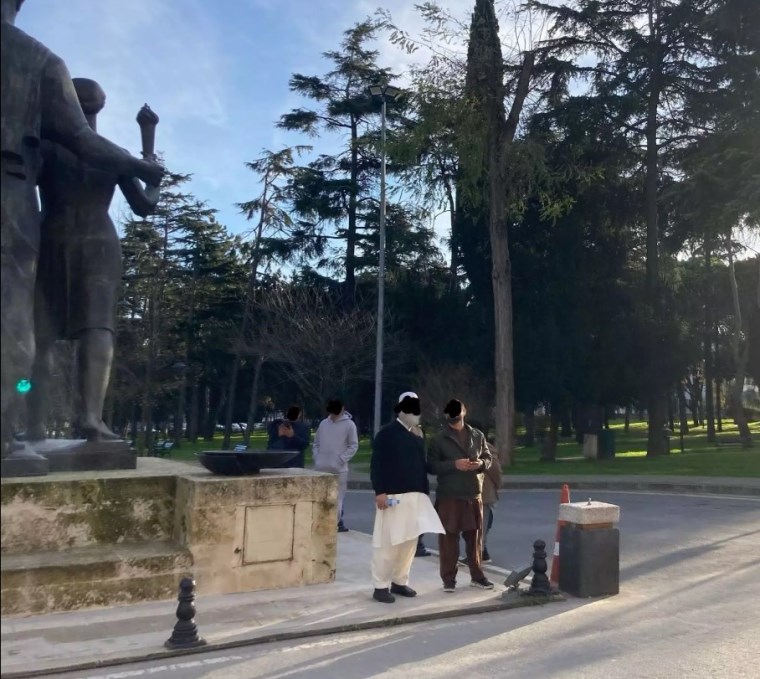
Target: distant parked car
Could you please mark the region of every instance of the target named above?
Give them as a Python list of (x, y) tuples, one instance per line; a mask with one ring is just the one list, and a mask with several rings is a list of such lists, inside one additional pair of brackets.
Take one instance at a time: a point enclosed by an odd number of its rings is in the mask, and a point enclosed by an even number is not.
[[(247, 427), (247, 423), (241, 423), (233, 422), (231, 425), (231, 433), (242, 433), (246, 431)], [(217, 424), (215, 428), (218, 431), (224, 432), (225, 428), (225, 424)]]

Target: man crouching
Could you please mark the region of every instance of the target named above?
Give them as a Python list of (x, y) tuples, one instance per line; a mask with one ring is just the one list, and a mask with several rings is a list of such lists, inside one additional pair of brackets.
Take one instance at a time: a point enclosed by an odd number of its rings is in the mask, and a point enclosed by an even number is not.
[(374, 588), (373, 599), (383, 603), (394, 603), (394, 594), (409, 597), (415, 597), (417, 592), (408, 586), (410, 568), (414, 558), (419, 535), (426, 533), (444, 533), (443, 526), (428, 496), (429, 492), (424, 439), (420, 424), (421, 411), (419, 397), (413, 392), (403, 392), (394, 408), (398, 418), (380, 430), (373, 440), (371, 462), (371, 480), (376, 496), (376, 513), (373, 534), (372, 576)]

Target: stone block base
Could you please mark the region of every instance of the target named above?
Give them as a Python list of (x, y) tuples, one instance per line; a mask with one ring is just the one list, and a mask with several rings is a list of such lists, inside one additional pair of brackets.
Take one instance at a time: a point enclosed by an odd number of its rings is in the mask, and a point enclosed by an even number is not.
[(590, 530), (572, 525), (565, 525), (560, 528), (560, 562), (559, 589), (577, 597), (590, 597), (619, 594), (619, 532), (617, 528), (594, 529)]
[(199, 593), (225, 593), (289, 587), (329, 582), (334, 579), (337, 544), (337, 485), (335, 476), (298, 469), (264, 470), (259, 475), (243, 477), (220, 477), (205, 473), (178, 478), (175, 539), (192, 551), (194, 562), (194, 575)]
[(3, 615), (30, 614), (175, 598), (181, 577), (194, 577), (199, 594), (224, 593), (291, 587), (328, 582), (334, 580), (337, 551), (337, 476), (299, 469), (265, 470), (255, 476), (218, 477), (196, 465), (141, 457), (136, 470), (84, 471), (39, 477), (2, 479), (2, 566), (0, 570)]

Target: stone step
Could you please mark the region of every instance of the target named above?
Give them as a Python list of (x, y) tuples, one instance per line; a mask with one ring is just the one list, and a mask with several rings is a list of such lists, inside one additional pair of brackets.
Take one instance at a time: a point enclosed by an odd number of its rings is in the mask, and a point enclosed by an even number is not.
[(186, 548), (168, 541), (159, 541), (138, 544), (94, 545), (63, 550), (3, 555), (0, 566), (1, 615), (35, 614), (176, 598), (180, 578), (191, 574), (193, 563), (192, 555)]
[(3, 558), (7, 555), (82, 548), (86, 546), (174, 540), (176, 471), (169, 465), (166, 470), (125, 470), (98, 472), (59, 473), (44, 477), (21, 479), (2, 479), (1, 547)]

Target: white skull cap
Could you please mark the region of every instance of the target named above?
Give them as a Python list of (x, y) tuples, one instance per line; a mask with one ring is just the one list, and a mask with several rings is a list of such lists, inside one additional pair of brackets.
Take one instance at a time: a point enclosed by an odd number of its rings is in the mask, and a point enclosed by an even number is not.
[(398, 403), (401, 403), (404, 399), (405, 398), (409, 397), (410, 398), (417, 399), (419, 398), (417, 394), (414, 392), (408, 391), (401, 394), (398, 399)]

